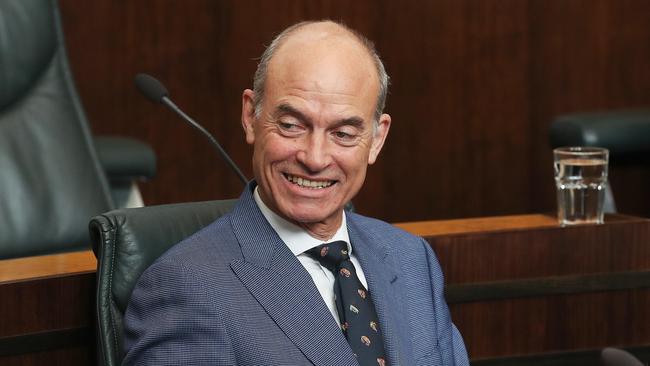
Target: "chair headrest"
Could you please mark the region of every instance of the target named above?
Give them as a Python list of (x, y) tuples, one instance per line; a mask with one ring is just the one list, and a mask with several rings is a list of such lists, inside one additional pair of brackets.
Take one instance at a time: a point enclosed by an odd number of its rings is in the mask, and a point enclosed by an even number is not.
[(615, 158), (646, 155), (650, 150), (650, 110), (623, 110), (597, 113), (585, 113), (565, 115), (555, 119), (550, 129), (550, 142), (553, 147), (568, 146), (595, 146), (607, 148), (610, 152), (610, 156)]
[(44, 1), (0, 1), (0, 10), (0, 61), (0, 110), (24, 95), (37, 78), (41, 76), (46, 67), (52, 60), (57, 49), (56, 29), (53, 7), (47, 5), (43, 6)]

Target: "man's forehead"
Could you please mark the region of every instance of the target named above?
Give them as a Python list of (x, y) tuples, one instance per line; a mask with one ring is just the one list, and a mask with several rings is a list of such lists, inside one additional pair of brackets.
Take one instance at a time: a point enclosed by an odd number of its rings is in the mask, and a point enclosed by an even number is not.
[(288, 86), (326, 93), (357, 94), (373, 93), (375, 98), (379, 89), (379, 82), (375, 66), (367, 51), (357, 42), (348, 37), (318, 37), (316, 41), (307, 41), (307, 38), (301, 39), (291, 39), (281, 46), (271, 60), (267, 72), (267, 88), (281, 87)]
[[(373, 120), (377, 89), (370, 84), (349, 83), (342, 85), (338, 90), (336, 83), (328, 84), (327, 79), (318, 87), (314, 87), (315, 83), (305, 83), (299, 76), (289, 81), (283, 80), (277, 83), (268, 83), (267, 96), (265, 100), (267, 111), (276, 117), (283, 114), (295, 114), (299, 112), (304, 115), (319, 115), (326, 119), (338, 119), (356, 116), (363, 120)], [(296, 85), (305, 86), (304, 88), (295, 88)]]

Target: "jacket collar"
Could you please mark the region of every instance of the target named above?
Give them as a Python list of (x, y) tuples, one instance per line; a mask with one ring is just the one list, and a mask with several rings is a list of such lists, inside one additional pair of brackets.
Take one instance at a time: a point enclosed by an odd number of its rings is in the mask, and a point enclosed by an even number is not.
[(241, 248), (243, 259), (232, 261), (230, 266), (237, 277), (287, 336), (314, 365), (358, 365), (346, 340), (330, 313), (326, 305), (308, 273), (289, 249), (281, 240), (265, 219), (252, 197), (252, 193), (255, 183), (251, 182), (246, 188), (230, 217), (232, 226)]
[[(283, 331), (311, 362), (317, 365), (358, 365), (348, 344), (332, 317), (326, 305), (308, 273), (266, 220), (254, 200), (253, 191), (256, 183), (252, 180), (246, 187), (230, 216), (230, 220), (244, 259), (231, 262), (232, 270)], [(356, 214), (347, 214), (347, 222), (350, 239), (365, 273), (382, 328), (390, 365), (412, 365), (407, 319), (399, 317), (403, 312), (403, 290), (399, 285), (399, 272), (392, 243), (387, 242), (383, 235), (374, 231), (375, 226), (366, 227)]]
[(396, 252), (399, 244), (390, 242), (385, 238), (385, 233), (377, 232), (377, 226), (365, 223), (366, 219), (360, 220), (357, 214), (347, 214), (348, 220), (348, 228), (351, 241), (356, 249), (358, 258), (364, 270), (368, 284), (382, 329), (386, 351), (390, 365), (411, 365), (415, 363), (412, 357), (411, 343), (409, 339), (410, 332), (408, 328), (408, 323), (404, 306), (406, 293), (399, 279), (401, 272)]

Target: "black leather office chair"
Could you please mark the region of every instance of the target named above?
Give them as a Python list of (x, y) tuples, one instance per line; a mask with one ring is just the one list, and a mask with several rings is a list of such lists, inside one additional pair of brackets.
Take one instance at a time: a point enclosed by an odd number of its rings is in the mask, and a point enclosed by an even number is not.
[[(0, 5), (0, 259), (88, 248), (87, 222), (91, 216), (116, 208), (105, 171), (116, 176), (115, 181), (124, 181), (127, 171), (132, 177), (151, 177), (155, 172), (155, 156), (150, 147), (134, 140), (109, 138), (101, 141), (102, 153), (97, 153), (80, 100), (76, 92), (66, 54), (58, 6), (56, 0), (1, 0)], [(131, 152), (128, 157), (123, 156), (126, 150)]]
[[(553, 122), (550, 129), (550, 142), (552, 147), (569, 146), (595, 146), (607, 148), (610, 153), (610, 166), (629, 164), (650, 166), (650, 110), (620, 110), (595, 113), (581, 113), (559, 116)], [(605, 212), (617, 212), (610, 184), (608, 186), (605, 201)]]
[(123, 316), (132, 291), (142, 272), (163, 253), (172, 246), (231, 210), (236, 200), (213, 201), (175, 204), (115, 210), (93, 218), (89, 225), (93, 249), (98, 260), (97, 282), (98, 356), (100, 364), (108, 366), (120, 365), (123, 356), (121, 352), (123, 329)]

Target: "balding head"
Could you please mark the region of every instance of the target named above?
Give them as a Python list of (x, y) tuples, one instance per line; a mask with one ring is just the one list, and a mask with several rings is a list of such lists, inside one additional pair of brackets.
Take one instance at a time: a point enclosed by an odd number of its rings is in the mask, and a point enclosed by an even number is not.
[(341, 225), (344, 207), (357, 193), (363, 184), (368, 166), (375, 162), (382, 148), (390, 127), (390, 115), (381, 113), (387, 80), (380, 61), (360, 36), (334, 22), (313, 22), (298, 25), (282, 33), (267, 50), (260, 64), (255, 85), (256, 91), (246, 89), (242, 94), (242, 123), (247, 143), (253, 145), (253, 169), (261, 200), (274, 212), (293, 223), (302, 227), (314, 237), (324, 240), (331, 238)]
[[(334, 55), (332, 51), (345, 51), (337, 48), (344, 47), (357, 53), (362, 53), (365, 57), (353, 59), (344, 54), (342, 57), (350, 62), (357, 62), (365, 58), (365, 62), (369, 62), (370, 67), (366, 70), (374, 70), (374, 82), (378, 83), (377, 98), (374, 114), (375, 122), (379, 119), (385, 106), (389, 79), (382, 62), (372, 42), (362, 35), (342, 24), (329, 21), (309, 21), (296, 24), (286, 29), (275, 38), (263, 53), (254, 77), (255, 107), (255, 112), (258, 117), (261, 113), (267, 80), (271, 64), (285, 65), (285, 60), (295, 60), (300, 56), (315, 56), (314, 53)], [(318, 57), (311, 57), (311, 60), (318, 60)], [(302, 62), (308, 61), (303, 58)]]

